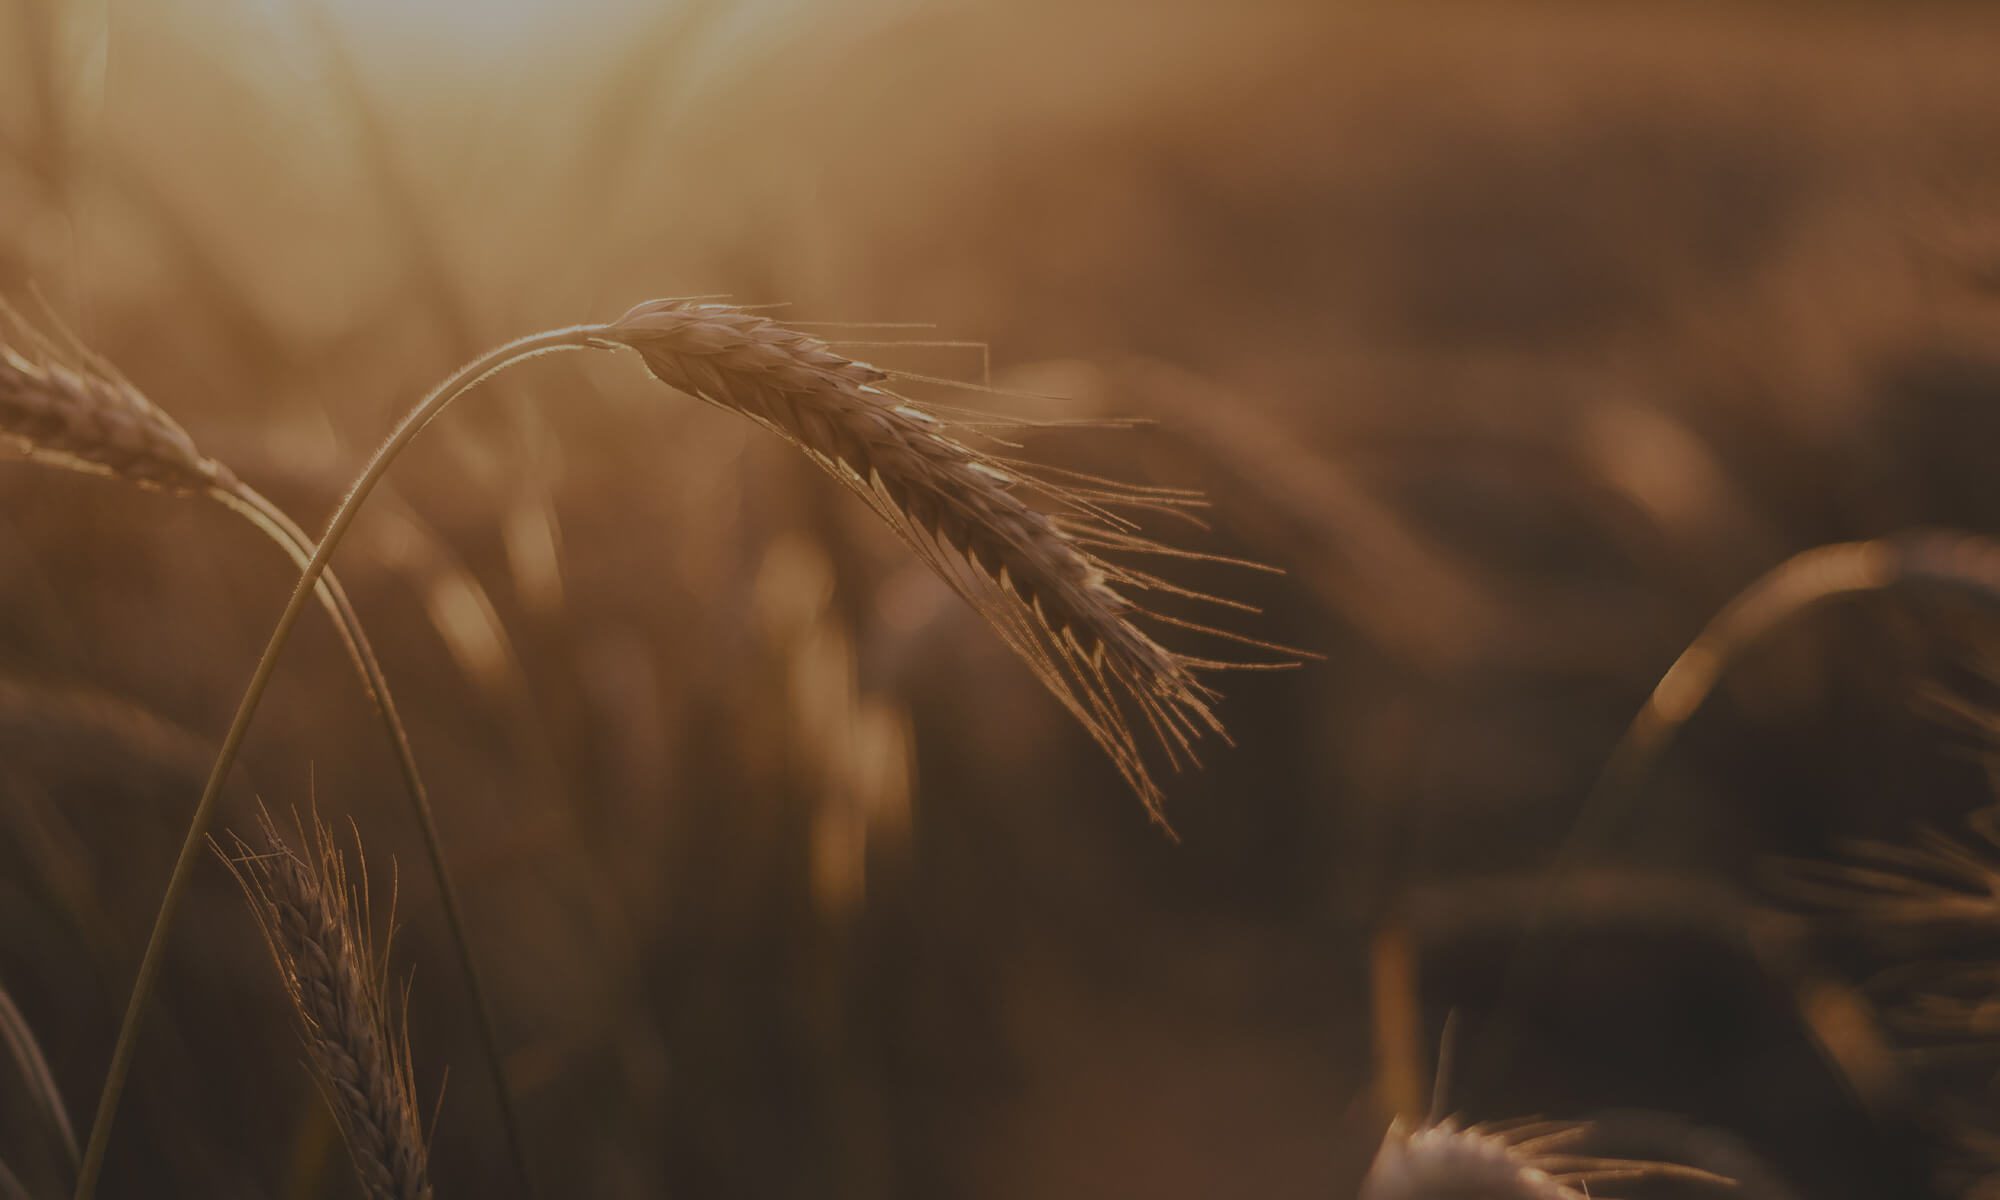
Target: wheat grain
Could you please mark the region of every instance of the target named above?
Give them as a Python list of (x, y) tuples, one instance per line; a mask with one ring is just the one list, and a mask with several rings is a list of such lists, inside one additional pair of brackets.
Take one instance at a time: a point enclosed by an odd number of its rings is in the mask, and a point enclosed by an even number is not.
[(359, 889), (350, 881), (342, 854), (328, 830), (315, 819), (303, 853), (288, 845), (267, 815), (260, 820), (261, 848), (235, 837), (233, 854), (223, 855), (251, 905), (297, 1017), (311, 1069), (342, 1132), (364, 1191), (373, 1200), (415, 1200), (432, 1195), (427, 1176), (427, 1150), (419, 1119), (405, 1029), (385, 993), (386, 958), (377, 958), (369, 928), (365, 876)]
[(603, 330), (602, 340), (637, 350), (655, 377), (681, 391), (747, 417), (785, 438), (860, 497), (977, 610), (1094, 737), (1162, 825), (1161, 794), (1134, 734), (1134, 712), (1177, 768), (1205, 733), (1227, 738), (1201, 671), (1246, 665), (1192, 657), (1164, 647), (1138, 623), (1152, 619), (1268, 649), (1279, 648), (1150, 611), (1133, 596), (1159, 592), (1244, 609), (1243, 605), (1183, 589), (1104, 554), (1203, 558), (1144, 538), (1120, 510), (1183, 511), (1199, 502), (1190, 492), (1129, 486), (1085, 476), (1064, 477), (974, 448), (971, 428), (892, 390), (893, 373), (841, 355), (819, 339), (737, 307), (664, 299), (640, 304)]

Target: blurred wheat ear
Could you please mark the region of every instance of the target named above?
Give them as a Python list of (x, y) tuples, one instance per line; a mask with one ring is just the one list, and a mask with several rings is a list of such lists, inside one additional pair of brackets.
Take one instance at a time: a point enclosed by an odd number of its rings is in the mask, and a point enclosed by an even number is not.
[[(1153, 611), (1135, 598), (1151, 592), (1253, 613), (1245, 604), (1183, 588), (1105, 554), (1246, 563), (1178, 550), (1144, 536), (1126, 513), (1147, 511), (1183, 516), (1203, 503), (1195, 493), (1061, 473), (976, 449), (973, 427), (893, 390), (894, 373), (842, 356), (817, 338), (733, 306), (664, 299), (640, 304), (603, 330), (603, 340), (636, 350), (656, 377), (678, 390), (744, 416), (782, 436), (868, 504), (928, 565), (982, 615), (1101, 746), (1163, 827), (1162, 796), (1134, 728), (1145, 728), (1173, 768), (1194, 759), (1194, 744), (1205, 735), (1227, 736), (1212, 706), (1219, 695), (1200, 678), (1208, 670), (1296, 666), (1296, 651)], [(1164, 623), (1281, 655), (1280, 662), (1240, 663), (1190, 656), (1160, 645), (1141, 625)]]
[(387, 955), (373, 944), (365, 867), (356, 841), (359, 881), (352, 879), (333, 835), (315, 816), (310, 831), (299, 829), (300, 849), (290, 846), (267, 814), (260, 814), (257, 845), (232, 834), (230, 850), (216, 849), (241, 884), (298, 1020), (310, 1069), (344, 1137), (362, 1188), (370, 1200), (419, 1200), (432, 1195), (401, 1001), (387, 992)]
[(1574, 1145), (1589, 1134), (1587, 1124), (1535, 1121), (1463, 1126), (1450, 1119), (1418, 1126), (1392, 1125), (1358, 1195), (1358, 1200), (1611, 1200), (1596, 1188), (1605, 1184), (1668, 1178), (1733, 1189), (1733, 1181), (1696, 1169), (1673, 1164), (1572, 1154)]
[[(250, 522), (303, 571), (312, 560), (313, 542), (285, 512), (198, 448), (186, 431), (105, 360), (51, 321), (59, 336), (45, 335), (11, 308), (0, 303), (0, 433), (33, 461), (116, 478), (147, 488), (210, 498)], [(391, 744), (440, 895), (494, 1084), (506, 1137), (525, 1191), (532, 1192), (523, 1139), (503, 1074), (498, 1043), (422, 777), (388, 684), (359, 618), (337, 576), (329, 570), (315, 581), (314, 593), (330, 617)], [(80, 1170), (79, 1190), (87, 1196), (94, 1185), (136, 1035), (136, 1022), (128, 1012)], [(159, 957), (150, 944), (133, 992), (133, 1005), (143, 1006)], [(197, 839), (191, 837), (176, 867), (177, 874), (192, 863)]]

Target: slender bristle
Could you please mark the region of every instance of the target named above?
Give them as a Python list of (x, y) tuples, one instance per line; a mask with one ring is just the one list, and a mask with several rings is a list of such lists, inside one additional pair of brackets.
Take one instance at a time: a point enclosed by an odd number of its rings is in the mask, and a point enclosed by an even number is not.
[(266, 814), (260, 818), (261, 847), (233, 837), (233, 852), (223, 856), (245, 891), (298, 1018), (310, 1068), (342, 1132), (364, 1192), (373, 1200), (417, 1200), (431, 1196), (424, 1139), (400, 1008), (391, 1005), (385, 991), (386, 962), (374, 953), (364, 883), (358, 889), (351, 884), (342, 855), (329, 831), (315, 820), (305, 851), (294, 851)]
[[(1224, 734), (1211, 705), (1217, 695), (1197, 678), (1210, 664), (1163, 647), (1139, 623), (1160, 618), (1127, 594), (1151, 591), (1236, 606), (1100, 558), (1097, 549), (1175, 557), (1181, 553), (1138, 536), (1111, 508), (1152, 509), (1193, 499), (1184, 494), (1035, 469), (1016, 459), (999, 460), (967, 445), (961, 424), (890, 390), (891, 373), (841, 355), (819, 339), (736, 307), (655, 300), (636, 307), (606, 329), (605, 340), (636, 349), (656, 377), (677, 389), (748, 417), (786, 438), (870, 505), (935, 571), (976, 609), (1094, 737), (1162, 825), (1161, 794), (1133, 731), (1135, 722), (1151, 729), (1172, 766), (1193, 758), (1193, 742), (1204, 734)], [(1029, 503), (1030, 495), (1047, 501), (1053, 513)], [(1063, 480), (1089, 479), (1087, 491)]]

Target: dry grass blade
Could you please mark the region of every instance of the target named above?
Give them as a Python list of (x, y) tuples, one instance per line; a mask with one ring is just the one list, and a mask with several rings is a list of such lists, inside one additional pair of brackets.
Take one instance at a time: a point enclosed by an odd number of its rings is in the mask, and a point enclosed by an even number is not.
[(330, 832), (316, 820), (302, 850), (293, 850), (266, 814), (260, 819), (260, 847), (237, 838), (224, 858), (244, 889), (298, 1018), (311, 1069), (342, 1132), (365, 1193), (373, 1200), (415, 1200), (432, 1195), (427, 1175), (427, 1154), (401, 1013), (386, 992), (386, 955), (378, 956), (370, 932), (365, 872), (357, 887)]
[(733, 306), (665, 299), (639, 305), (604, 330), (603, 339), (638, 351), (656, 377), (679, 390), (749, 418), (782, 436), (860, 497), (977, 610), (1094, 737), (1162, 825), (1161, 795), (1134, 729), (1148, 728), (1174, 768), (1194, 758), (1194, 743), (1207, 733), (1227, 738), (1212, 706), (1218, 694), (1199, 677), (1205, 671), (1252, 665), (1197, 658), (1164, 647), (1140, 623), (1156, 621), (1287, 655), (1285, 649), (1153, 612), (1134, 597), (1147, 593), (1171, 595), (1240, 610), (1248, 606), (1180, 588), (1144, 570), (1105, 556), (1203, 558), (1140, 535), (1128, 512), (1184, 513), (1201, 502), (1191, 494), (1046, 471), (974, 448), (975, 428), (893, 391), (891, 373), (844, 356), (816, 338)]
[(5, 1044), (46, 1123), (53, 1138), (59, 1146), (71, 1171), (76, 1170), (79, 1160), (78, 1146), (70, 1119), (53, 1074), (28, 1023), (4, 987), (0, 987), (0, 1042)]
[(179, 493), (196, 493), (232, 485), (233, 477), (225, 466), (201, 453), (185, 430), (106, 362), (75, 343), (60, 344), (35, 330), (10, 309), (0, 308), (0, 434), (31, 458)]
[(1640, 1180), (1670, 1178), (1720, 1187), (1734, 1187), (1730, 1179), (1676, 1164), (1572, 1154), (1571, 1149), (1590, 1132), (1587, 1125), (1562, 1122), (1534, 1122), (1463, 1126), (1451, 1119), (1416, 1127), (1392, 1126), (1358, 1194), (1361, 1200), (1609, 1200), (1598, 1186)]

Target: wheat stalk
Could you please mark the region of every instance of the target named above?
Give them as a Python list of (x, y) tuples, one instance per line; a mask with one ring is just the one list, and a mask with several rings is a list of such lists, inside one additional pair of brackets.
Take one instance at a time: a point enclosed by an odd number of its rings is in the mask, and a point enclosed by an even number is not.
[(373, 1200), (421, 1200), (432, 1195), (427, 1176), (427, 1149), (419, 1117), (405, 1027), (385, 991), (386, 955), (377, 955), (369, 926), (365, 871), (358, 889), (350, 880), (343, 856), (329, 831), (315, 819), (303, 851), (293, 851), (266, 814), (260, 814), (261, 847), (232, 836), (233, 852), (222, 856), (243, 888), (297, 1017), (310, 1068), (344, 1137), (364, 1192)]
[[(0, 302), (0, 435), (33, 461), (115, 478), (151, 489), (210, 498), (250, 522), (302, 570), (311, 560), (312, 541), (290, 517), (217, 460), (202, 453), (187, 432), (108, 362), (54, 325), (61, 339), (45, 334)], [(450, 934), (473, 1005), (510, 1150), (523, 1183), (530, 1179), (519, 1122), (506, 1084), (496, 1036), (421, 774), (388, 684), (358, 616), (337, 576), (329, 571), (316, 581), (314, 593), (327, 613), (389, 738), (440, 894)], [(133, 1046), (135, 1028), (121, 1033), (79, 1176), (79, 1195), (91, 1194)], [(136, 996), (147, 994), (156, 959), (142, 959)]]
[(1668, 1177), (1728, 1188), (1733, 1181), (1697, 1169), (1666, 1163), (1573, 1154), (1574, 1145), (1589, 1134), (1587, 1124), (1535, 1121), (1465, 1126), (1448, 1119), (1411, 1127), (1398, 1122), (1391, 1127), (1357, 1196), (1362, 1200), (1607, 1200), (1596, 1188), (1607, 1184)]

